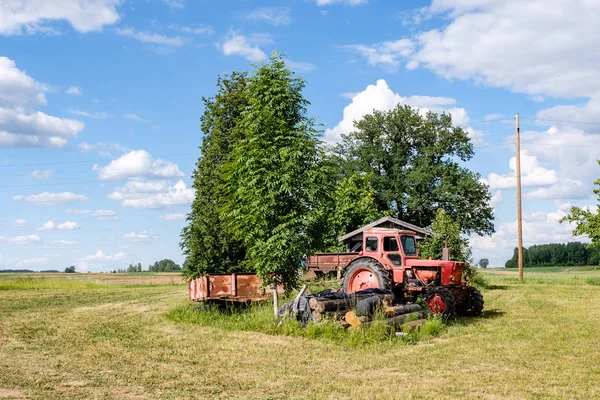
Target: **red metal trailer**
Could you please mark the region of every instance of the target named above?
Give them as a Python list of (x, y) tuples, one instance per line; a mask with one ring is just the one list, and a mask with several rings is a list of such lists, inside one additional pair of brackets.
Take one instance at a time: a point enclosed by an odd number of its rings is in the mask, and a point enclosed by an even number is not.
[[(213, 301), (238, 302), (253, 302), (265, 300), (271, 298), (273, 294), (273, 288), (263, 288), (263, 283), (261, 279), (254, 274), (248, 273), (232, 274), (205, 274), (189, 281), (189, 296), (192, 301), (204, 301), (208, 300)], [(284, 293), (283, 286), (278, 286), (277, 291), (280, 295)]]

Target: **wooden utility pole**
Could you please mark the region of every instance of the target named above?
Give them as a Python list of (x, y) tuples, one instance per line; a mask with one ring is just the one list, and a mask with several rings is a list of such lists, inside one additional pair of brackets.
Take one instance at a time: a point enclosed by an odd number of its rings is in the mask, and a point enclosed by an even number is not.
[(520, 155), (520, 134), (519, 115), (518, 113), (515, 114), (516, 130), (516, 179), (517, 201), (517, 209), (518, 239), (518, 257), (519, 279), (521, 281), (523, 281), (523, 257), (522, 224), (521, 187)]

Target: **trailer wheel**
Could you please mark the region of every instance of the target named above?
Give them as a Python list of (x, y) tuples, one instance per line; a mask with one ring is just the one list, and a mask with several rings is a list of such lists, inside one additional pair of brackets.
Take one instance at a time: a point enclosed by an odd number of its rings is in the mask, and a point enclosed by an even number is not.
[(425, 301), (431, 313), (437, 316), (440, 316), (445, 319), (449, 318), (454, 313), (456, 306), (454, 296), (448, 288), (442, 287), (436, 287), (425, 291)]
[(346, 269), (344, 273), (342, 286), (345, 293), (352, 293), (371, 288), (377, 288), (387, 290), (391, 290), (392, 284), (390, 274), (380, 263), (372, 259), (360, 259), (351, 263)]
[(484, 307), (484, 301), (483, 297), (481, 293), (477, 288), (473, 287), (468, 287), (468, 295), (465, 299), (457, 308), (457, 314), (463, 316), (478, 316), (481, 314)]

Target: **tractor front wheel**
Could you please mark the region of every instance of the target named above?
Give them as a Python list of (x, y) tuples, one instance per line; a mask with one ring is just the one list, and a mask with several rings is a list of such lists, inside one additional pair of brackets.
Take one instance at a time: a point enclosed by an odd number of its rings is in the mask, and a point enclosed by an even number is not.
[(449, 318), (454, 313), (456, 305), (455, 304), (455, 300), (453, 295), (449, 289), (442, 287), (437, 287), (427, 290), (425, 293), (425, 301), (431, 313), (437, 316), (440, 316), (445, 319)]

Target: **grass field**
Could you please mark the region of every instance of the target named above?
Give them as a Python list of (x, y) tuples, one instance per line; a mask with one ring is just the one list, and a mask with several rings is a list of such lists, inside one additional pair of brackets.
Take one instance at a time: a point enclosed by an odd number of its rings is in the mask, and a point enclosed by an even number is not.
[(424, 399), (488, 398), (495, 399), (600, 398), (600, 270), (572, 268), (526, 271), (526, 284), (519, 283), (514, 270), (485, 271), (489, 286), (483, 290), (486, 304), (483, 317), (452, 322), (439, 337), (411, 344), (398, 341), (353, 347), (335, 341), (268, 334), (248, 330), (244, 331), (173, 320), (172, 314), (187, 304), (187, 288), (176, 274), (156, 274), (14, 275), (0, 274), (0, 398), (86, 398), (142, 399), (146, 398), (351, 399), (403, 398)]

